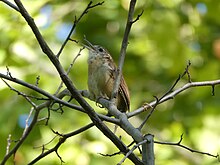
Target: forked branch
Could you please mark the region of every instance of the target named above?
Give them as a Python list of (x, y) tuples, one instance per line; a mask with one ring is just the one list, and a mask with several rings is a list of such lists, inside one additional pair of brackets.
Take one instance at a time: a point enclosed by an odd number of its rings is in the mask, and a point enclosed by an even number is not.
[(179, 141), (175, 143), (176, 142), (164, 142), (154, 141), (155, 143), (165, 145), (177, 146), (185, 149), (191, 152), (192, 152), (205, 155), (210, 156), (216, 158), (220, 159), (219, 158), (219, 155), (218, 154), (216, 155), (211, 154), (207, 152), (203, 152), (201, 151), (195, 150), (191, 148), (181, 144), (183, 139), (183, 134), (182, 134)]

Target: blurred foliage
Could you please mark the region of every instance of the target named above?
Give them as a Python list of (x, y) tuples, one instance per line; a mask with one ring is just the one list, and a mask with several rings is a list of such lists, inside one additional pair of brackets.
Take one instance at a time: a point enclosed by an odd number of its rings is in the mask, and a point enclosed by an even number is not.
[[(135, 16), (144, 10), (144, 15), (134, 24), (130, 35), (125, 64), (123, 70), (131, 95), (131, 110), (135, 110), (144, 103), (152, 101), (154, 95), (159, 97), (168, 90), (179, 74), (183, 73), (188, 61), (192, 63), (190, 70), (193, 81), (215, 80), (219, 78), (220, 42), (220, 18), (218, 14), (220, 10), (220, 1), (196, 0), (149, 0), (147, 1), (138, 1)], [(143, 132), (154, 134), (156, 140), (177, 142), (183, 132), (183, 144), (196, 149), (214, 154), (220, 151), (220, 115), (219, 111), (220, 103), (220, 89), (216, 85), (215, 96), (211, 96), (211, 87), (202, 87), (190, 89), (182, 93), (175, 98), (159, 106), (146, 125)], [(6, 73), (6, 65), (13, 76), (28, 82), (34, 84), (38, 75), (40, 76), (39, 87), (54, 94), (61, 81), (55, 69), (41, 50), (29, 27), (19, 13), (13, 10), (4, 4), (0, 2), (0, 73)], [(72, 35), (72, 39), (83, 41), (84, 34), (92, 43), (100, 44), (108, 49), (117, 62), (127, 17), (129, 0), (106, 0), (104, 4), (91, 10), (83, 18)], [(48, 44), (56, 54), (59, 50), (73, 23), (75, 16), (78, 17), (86, 7), (89, 1), (70, 1), (46, 0), (36, 1), (31, 0), (22, 2), (33, 17)], [(116, 148), (96, 127), (69, 139), (58, 150), (66, 164), (94, 165), (109, 164), (115, 164), (121, 160), (122, 156), (108, 157), (103, 157), (96, 153), (108, 154), (117, 152)], [(18, 165), (27, 163), (41, 153), (41, 146), (47, 143), (55, 136), (49, 128), (52, 128), (60, 133), (66, 133), (77, 129), (90, 122), (89, 118), (84, 114), (65, 108), (63, 114), (52, 112), (48, 128), (43, 122), (37, 125), (17, 153), (15, 158)], [(28, 115), (31, 107), (23, 98), (12, 91), (1, 81), (0, 86), (0, 101), (1, 105), (0, 126), (0, 137), (1, 141), (0, 150), (0, 160), (5, 156), (7, 140), (10, 133), (13, 140), (18, 140), (23, 131), (23, 118)], [(216, 159), (210, 157), (189, 152), (181, 148), (155, 144), (156, 165), (164, 164), (169, 165), (177, 164), (181, 165), (196, 164), (213, 165), (218, 163)], [(87, 89), (87, 53), (85, 49), (73, 66), (70, 75), (75, 85), (80, 89)], [(64, 67), (67, 68), (80, 49), (79, 45), (70, 41), (66, 46), (60, 58)], [(60, 160), (54, 152), (36, 164), (60, 164)], [(15, 88), (27, 94), (37, 95), (36, 93), (18, 85), (10, 83)], [(147, 112), (131, 119), (132, 123), (137, 127)], [(132, 140), (120, 129), (116, 134), (121, 135), (127, 144)], [(103, 109), (99, 109), (93, 102), (89, 101), (99, 113), (106, 113)], [(176, 88), (187, 82), (187, 78), (183, 78)], [(54, 147), (58, 139), (46, 146), (46, 148)], [(41, 117), (47, 117), (47, 108), (41, 113)], [(10, 160), (7, 164), (11, 165), (14, 161)], [(125, 164), (132, 164), (128, 159)], [(36, 104), (42, 103), (35, 100)], [(108, 125), (113, 129), (114, 125)]]

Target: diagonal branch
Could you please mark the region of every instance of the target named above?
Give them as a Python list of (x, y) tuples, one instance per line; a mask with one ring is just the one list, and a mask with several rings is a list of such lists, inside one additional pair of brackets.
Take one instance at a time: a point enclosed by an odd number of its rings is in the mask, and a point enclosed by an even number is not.
[[(24, 7), (20, 0), (15, 0), (15, 2), (20, 10), (20, 12), (32, 30), (42, 50), (48, 57), (56, 68), (62, 80), (66, 86), (67, 88), (77, 101), (84, 109), (86, 111), (90, 118), (99, 130), (115, 144), (119, 149), (121, 151), (126, 154), (129, 150), (126, 146), (102, 121), (94, 110), (85, 100), (80, 94), (77, 90), (76, 88), (71, 81), (62, 67), (58, 59), (54, 54), (47, 44), (43, 38), (36, 25), (33, 19)], [(138, 164), (136, 163), (143, 164), (140, 160), (135, 154), (131, 154), (130, 156), (129, 154), (129, 158), (132, 162)]]
[(141, 124), (138, 128), (140, 130), (141, 130), (147, 121), (153, 113), (155, 110), (157, 106), (158, 104), (159, 106), (160, 100), (161, 100), (165, 97), (171, 92), (172, 92), (175, 86), (176, 86), (180, 79), (180, 75), (175, 82), (168, 91), (159, 98), (158, 98), (155, 96), (154, 96), (156, 100), (156, 102), (149, 113), (145, 118)]
[(16, 153), (18, 149), (23, 143), (31, 132), (37, 122), (38, 117), (40, 110), (40, 108), (39, 110), (37, 106), (34, 110), (35, 110), (34, 113), (33, 119), (30, 124), (25, 130), (23, 133), (22, 137), (19, 140), (13, 148), (13, 149), (6, 154), (3, 159), (1, 163), (1, 165), (4, 165), (9, 158), (14, 154)]
[[(220, 85), (220, 80), (214, 80), (212, 81), (208, 81), (194, 82), (188, 83), (179, 88), (172, 92), (168, 94), (159, 101), (158, 104), (160, 104), (168, 100), (172, 99), (177, 95), (182, 92), (183, 92), (188, 89), (191, 88), (195, 87), (210, 86), (212, 89), (211, 93), (212, 92), (213, 94), (213, 87), (217, 85)], [(144, 111), (146, 111), (146, 109), (150, 109), (150, 108), (155, 106), (156, 103), (157, 105), (157, 101), (154, 101), (150, 103), (146, 106), (142, 106), (144, 107), (138, 108), (138, 109), (127, 114), (129, 118), (137, 115), (143, 112)]]
[(91, 4), (93, 3), (91, 0), (85, 9), (79, 17), (78, 19), (75, 17), (74, 23), (66, 39), (62, 45), (59, 51), (56, 56), (59, 58), (59, 57), (61, 54), (64, 48), (68, 41), (68, 40), (72, 40), (70, 38), (73, 32), (77, 25), (80, 21), (84, 15), (88, 13), (89, 9), (91, 9), (95, 7), (103, 4), (105, 2), (103, 1), (98, 3), (94, 5)]
[(196, 150), (193, 149), (181, 144), (181, 143), (183, 139), (183, 134), (182, 134), (179, 141), (175, 143), (176, 142), (164, 142), (154, 141), (155, 143), (163, 145), (168, 145), (177, 146), (185, 149), (191, 152), (193, 152), (209, 156), (217, 158), (219, 158), (219, 155), (218, 154), (216, 155), (211, 154), (207, 152), (204, 152)]
[(3, 2), (15, 10), (19, 12), (19, 8), (15, 5), (7, 0), (0, 0), (1, 1)]
[[(71, 96), (68, 90), (64, 90), (61, 92), (56, 96), (53, 95), (47, 92), (36, 86), (23, 81), (18, 79), (19, 78), (13, 78), (12, 76), (8, 76), (1, 73), (0, 72), (0, 77), (3, 79), (5, 79), (21, 85), (41, 94), (49, 98), (48, 103), (49, 101), (48, 105), (49, 105), (53, 102), (60, 103), (58, 104), (64, 105), (72, 109), (74, 109), (81, 112), (86, 113), (84, 109), (81, 107), (74, 104), (72, 104), (66, 101), (62, 100), (63, 97), (67, 95), (70, 96)], [(114, 118), (109, 117), (101, 114), (98, 114), (98, 115), (102, 120), (117, 124), (118, 124), (118, 120)], [(48, 106), (43, 106), (41, 109), (42, 109)], [(84, 92), (86, 91), (81, 91)]]
[(134, 22), (133, 21), (134, 10), (135, 8), (136, 0), (131, 0), (128, 14), (127, 22), (126, 26), (122, 43), (121, 47), (120, 54), (119, 62), (117, 71), (116, 78), (113, 89), (111, 99), (113, 99), (115, 103), (115, 99), (117, 95), (120, 83), (121, 82), (122, 70), (124, 64), (125, 54), (126, 56), (126, 51), (128, 43), (128, 39), (131, 28)]
[(34, 102), (32, 102), (30, 98), (24, 93), (17, 90), (11, 86), (3, 79), (1, 80), (8, 86), (10, 90), (14, 91), (19, 95), (23, 96), (27, 101), (28, 102), (35, 108), (36, 108), (36, 106)]
[[(80, 56), (82, 51), (84, 48), (80, 48), (80, 50), (79, 51), (70, 64), (70, 65), (66, 72), (68, 73), (66, 74), (69, 74), (73, 66), (73, 65), (78, 57)], [(55, 91), (55, 95), (58, 94), (63, 86), (63, 82), (62, 80), (56, 92)]]
[(23, 81), (16, 78), (14, 78), (10, 76), (5, 75), (1, 73), (0, 72), (0, 77), (3, 79), (5, 79), (16, 83), (26, 87), (35, 91), (47, 97), (52, 100), (68, 107), (84, 112), (82, 111), (86, 112), (82, 109), (82, 107), (72, 104), (69, 103), (63, 100), (62, 100), (55, 96), (50, 94), (50, 93), (47, 92), (36, 86)]
[[(77, 130), (67, 134), (62, 135), (58, 134), (61, 136), (59, 142), (52, 148), (47, 151), (42, 153), (37, 157), (30, 162), (29, 165), (35, 164), (37, 162), (46, 156), (54, 152), (58, 153), (58, 150), (61, 145), (65, 142), (67, 138), (71, 137), (85, 131), (94, 126), (94, 124), (92, 123), (89, 124)], [(61, 158), (60, 156), (57, 157)], [(60, 159), (61, 161), (63, 160), (61, 159)]]

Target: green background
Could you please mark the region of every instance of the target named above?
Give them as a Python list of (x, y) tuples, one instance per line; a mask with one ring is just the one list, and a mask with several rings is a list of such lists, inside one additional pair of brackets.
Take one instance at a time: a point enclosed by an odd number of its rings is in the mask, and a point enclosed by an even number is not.
[[(220, 42), (220, 1), (216, 0), (191, 0), (149, 0), (137, 2), (135, 17), (144, 10), (143, 16), (133, 25), (129, 38), (129, 42), (123, 72), (131, 93), (131, 112), (145, 104), (154, 100), (153, 96), (162, 96), (175, 81), (179, 74), (182, 74), (189, 60), (191, 61), (190, 72), (193, 81), (215, 80), (219, 78)], [(197, 150), (206, 152), (216, 155), (220, 150), (220, 114), (219, 110), (220, 104), (220, 88), (215, 86), (215, 96), (212, 96), (211, 87), (201, 87), (189, 89), (176, 97), (158, 106), (144, 128), (143, 133), (152, 133), (157, 141), (177, 142), (184, 133), (182, 144)], [(29, 27), (19, 13), (8, 7), (4, 3), (0, 3), (0, 72), (7, 74), (6, 66), (8, 66), (13, 77), (21, 79), (33, 85), (36, 81), (36, 77), (40, 76), (39, 87), (53, 94), (60, 84), (60, 78), (54, 67), (42, 52)], [(126, 22), (129, 4), (129, 0), (106, 0), (103, 5), (90, 10), (82, 19), (73, 33), (72, 38), (83, 42), (83, 36), (93, 43), (106, 47), (117, 63)], [(86, 7), (89, 1), (71, 0), (60, 1), (56, 0), (23, 1), (26, 8), (34, 19), (46, 41), (54, 53), (58, 52), (74, 21), (75, 16), (78, 17)], [(124, 156), (106, 157), (101, 156), (97, 153), (109, 154), (119, 151), (99, 130), (94, 127), (84, 133), (68, 139), (58, 150), (61, 157), (67, 164), (88, 165), (117, 164)], [(16, 155), (16, 164), (21, 165), (26, 164), (42, 152), (40, 146), (49, 142), (55, 136), (50, 129), (51, 128), (60, 133), (67, 133), (75, 130), (90, 122), (89, 118), (84, 114), (65, 108), (63, 114), (52, 112), (49, 122), (49, 126), (45, 126), (44, 122), (38, 123)], [(13, 140), (18, 140), (22, 136), (24, 118), (28, 115), (31, 107), (26, 100), (9, 89), (4, 82), (0, 80), (0, 140), (0, 160), (5, 156), (7, 140), (10, 133)], [(212, 165), (219, 164), (217, 159), (188, 151), (182, 148), (155, 144), (155, 159), (157, 165), (177, 165)], [(87, 89), (87, 61), (88, 51), (84, 50), (77, 59), (70, 73), (71, 78), (78, 89)], [(80, 45), (73, 42), (68, 42), (60, 58), (65, 70), (80, 50)], [(54, 153), (36, 163), (40, 165), (46, 164), (50, 165), (60, 164), (59, 157)], [(146, 115), (146, 112), (130, 119), (133, 125), (138, 126)], [(30, 90), (15, 84), (9, 83), (15, 88), (29, 95), (39, 95)], [(119, 129), (116, 134), (122, 136), (123, 141), (127, 144), (131, 143), (131, 138)], [(98, 113), (106, 113), (106, 111), (97, 107), (94, 102), (89, 101)], [(177, 88), (188, 82), (186, 76), (178, 83)], [(54, 146), (58, 140), (58, 138), (45, 147), (49, 149)], [(40, 117), (47, 117), (47, 108), (41, 112)], [(12, 158), (6, 163), (9, 165), (13, 164)], [(43, 101), (33, 100), (37, 105)], [(114, 130), (114, 125), (108, 124), (110, 128)], [(132, 164), (128, 159), (124, 164)], [(11, 148), (15, 145), (12, 141)]]

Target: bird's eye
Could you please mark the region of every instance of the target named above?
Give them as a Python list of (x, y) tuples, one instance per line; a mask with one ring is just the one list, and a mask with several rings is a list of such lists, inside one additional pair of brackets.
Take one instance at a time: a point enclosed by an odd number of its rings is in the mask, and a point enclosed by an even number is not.
[(104, 51), (103, 48), (100, 47), (98, 50), (100, 51), (98, 52), (103, 52)]

